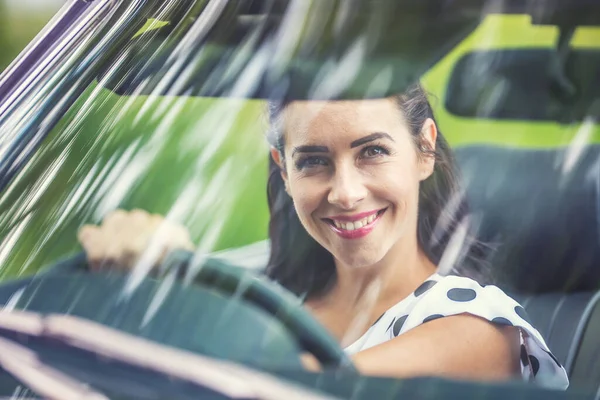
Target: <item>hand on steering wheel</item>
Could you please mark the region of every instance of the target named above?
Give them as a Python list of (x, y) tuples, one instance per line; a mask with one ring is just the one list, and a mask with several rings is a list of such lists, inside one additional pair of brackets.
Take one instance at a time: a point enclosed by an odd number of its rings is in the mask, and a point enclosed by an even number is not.
[(127, 271), (138, 265), (143, 265), (148, 269), (152, 269), (161, 264), (168, 253), (174, 250), (184, 250), (193, 251), (195, 247), (190, 237), (189, 231), (183, 226), (170, 221), (157, 214), (151, 214), (143, 210), (136, 209), (129, 212), (119, 209), (108, 214), (104, 219), (101, 225), (85, 225), (79, 230), (78, 238), (87, 255), (89, 265), (92, 270), (113, 269), (119, 269)]
[[(86, 225), (81, 228), (78, 237), (87, 255), (87, 267), (93, 271), (111, 269), (126, 272), (135, 268), (144, 275), (166, 263), (166, 269), (173, 267), (175, 271), (187, 270), (193, 256), (187, 252), (194, 250), (194, 245), (186, 228), (157, 215), (141, 210), (126, 211), (116, 210), (105, 217), (101, 225)], [(200, 269), (194, 281), (198, 284), (218, 289), (223, 295), (240, 297), (272, 315), (283, 323), (296, 338), (306, 352), (301, 355), (301, 362), (307, 370), (319, 371), (322, 365), (331, 365), (344, 366), (353, 371), (351, 362), (339, 345), (317, 321), (302, 307), (294, 296), (272, 283), (228, 265), (206, 264)], [(75, 258), (70, 263), (80, 262)]]

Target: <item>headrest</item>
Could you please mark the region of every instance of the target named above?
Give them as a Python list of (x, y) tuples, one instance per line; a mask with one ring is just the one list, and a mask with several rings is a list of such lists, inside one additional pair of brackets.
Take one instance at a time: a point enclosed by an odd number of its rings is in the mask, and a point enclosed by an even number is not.
[(600, 144), (547, 150), (538, 150), (477, 146), (456, 149), (456, 157), (461, 169), (472, 211), (475, 215), (480, 217), (479, 234), (480, 239), (497, 247), (492, 263), (493, 274), (501, 286), (522, 293), (537, 293), (555, 291), (569, 291), (598, 290), (600, 286)]

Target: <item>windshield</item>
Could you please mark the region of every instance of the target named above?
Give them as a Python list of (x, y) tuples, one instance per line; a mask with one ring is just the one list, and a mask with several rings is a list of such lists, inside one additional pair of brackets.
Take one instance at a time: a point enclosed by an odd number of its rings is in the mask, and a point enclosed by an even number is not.
[[(188, 226), (201, 251), (208, 252), (243, 246), (266, 239), (268, 215), (265, 187), (268, 156), (266, 97), (279, 94), (259, 79), (274, 66), (271, 49), (276, 41), (285, 42), (291, 59), (303, 69), (320, 68), (319, 73), (308, 73), (311, 97), (344, 97), (382, 96), (400, 89), (406, 83), (394, 83), (396, 78), (408, 82), (419, 67), (403, 69), (401, 64), (419, 61), (406, 52), (394, 53), (389, 40), (378, 40), (380, 31), (354, 30), (355, 42), (338, 55), (327, 53), (331, 62), (314, 64), (303, 57), (317, 42), (299, 27), (311, 22), (322, 6), (302, 7), (297, 3), (278, 2), (226, 8), (212, 1), (206, 9), (183, 2), (169, 2), (151, 12), (111, 58), (87, 85), (76, 84), (81, 93), (71, 105), (60, 102), (44, 113), (58, 119), (35, 152), (2, 193), (2, 275), (28, 274), (78, 249), (73, 240), (82, 221), (100, 221), (110, 210), (139, 208), (168, 216)], [(579, 27), (575, 32), (564, 73), (574, 92), (571, 101), (554, 88), (552, 69), (548, 67), (545, 74), (535, 73), (554, 56), (558, 28), (533, 24), (529, 15), (486, 14), (478, 26), (465, 8), (462, 26), (449, 20), (438, 28), (457, 31), (467, 37), (443, 54), (441, 48), (456, 44), (453, 37), (436, 44), (438, 33), (423, 36), (432, 42), (431, 49), (424, 46), (422, 54), (433, 53), (439, 59), (421, 78), (433, 101), (437, 116), (451, 144), (466, 145), (493, 143), (521, 148), (555, 148), (578, 139), (590, 144), (598, 140), (598, 129), (593, 119), (597, 95), (596, 28)], [(370, 15), (371, 20), (382, 18), (390, 4), (385, 2)], [(343, 21), (366, 24), (370, 19), (352, 14)], [(6, 125), (26, 123), (16, 111)], [(299, 26), (295, 30), (276, 21), (286, 17)], [(328, 9), (331, 20), (345, 10)], [(53, 85), (51, 73), (45, 82), (38, 82), (40, 87)], [(20, 109), (24, 115), (34, 104), (26, 102)], [(291, 91), (290, 97), (308, 95)], [(6, 136), (3, 147), (11, 146)], [(352, 86), (356, 92), (343, 93)], [(287, 70), (298, 73), (295, 65)]]
[[(460, 192), (469, 198), (468, 220), (484, 247), (494, 251), (485, 261), (499, 286), (524, 296), (542, 293), (594, 292), (599, 289), (600, 225), (600, 130), (597, 120), (600, 108), (600, 27), (574, 11), (574, 21), (560, 21), (560, 9), (553, 15), (509, 8), (454, 7), (447, 2), (359, 1), (352, 8), (349, 2), (309, 1), (217, 1), (97, 2), (77, 14), (65, 30), (71, 39), (53, 42), (41, 61), (17, 79), (3, 74), (0, 87), (0, 276), (4, 283), (31, 277), (82, 251), (79, 233), (84, 225), (99, 225), (113, 210), (143, 210), (186, 228), (194, 245), (194, 260), (216, 259), (261, 275), (269, 261), (274, 229), (270, 222), (275, 202), (269, 194), (273, 126), (268, 104), (306, 101), (345, 101), (386, 99), (420, 82), (432, 106), (438, 128), (454, 152), (461, 179)], [(139, 336), (166, 296), (170, 283), (149, 291), (135, 329), (123, 328)], [(466, 239), (459, 236), (436, 261), (443, 265), (463, 262)], [(62, 15), (75, 15), (75, 2), (66, 5)], [(562, 365), (572, 355), (566, 350), (559, 356)], [(301, 300), (311, 293), (293, 290)], [(28, 302), (11, 294), (14, 304)], [(131, 282), (120, 287), (127, 294)], [(449, 201), (446, 211), (458, 208)], [(162, 334), (147, 334), (158, 341)], [(320, 157), (307, 161), (320, 165)]]

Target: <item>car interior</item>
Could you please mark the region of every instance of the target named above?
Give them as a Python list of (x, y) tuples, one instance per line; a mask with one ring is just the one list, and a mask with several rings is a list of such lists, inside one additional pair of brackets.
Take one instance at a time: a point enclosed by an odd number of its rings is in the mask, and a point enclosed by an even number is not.
[[(12, 275), (0, 284), (0, 303), (42, 313), (68, 313), (96, 320), (123, 331), (186, 350), (234, 360), (325, 390), (342, 395), (361, 388), (352, 371), (338, 372), (333, 368), (320, 374), (297, 372), (299, 347), (311, 350), (339, 368), (346, 361), (318, 326), (297, 311), (298, 300), (255, 278), (267, 262), (269, 245), (258, 225), (269, 215), (264, 207), (251, 212), (239, 207), (244, 201), (263, 202), (267, 149), (251, 143), (261, 140), (262, 124), (247, 123), (261, 115), (267, 91), (274, 90), (266, 78), (240, 104), (228, 98), (237, 73), (220, 65), (243, 65), (253, 53), (227, 51), (226, 43), (248, 37), (248, 31), (259, 24), (261, 7), (250, 6), (237, 9), (235, 29), (228, 26), (214, 30), (211, 45), (193, 61), (171, 38), (186, 24), (159, 24), (137, 34), (121, 51), (118, 65), (103, 66), (47, 137), (22, 173), (16, 175), (0, 198), (0, 205), (26, 204), (28, 212), (37, 210), (34, 221), (43, 227), (49, 215), (56, 215), (78, 187), (98, 191), (94, 184), (82, 186), (83, 182), (111, 178), (109, 172), (133, 145), (137, 150), (151, 142), (161, 122), (143, 119), (167, 104), (177, 108), (180, 116), (193, 116), (197, 107), (218, 111), (220, 107), (238, 107), (238, 117), (222, 131), (224, 140), (215, 144), (235, 155), (209, 158), (200, 175), (192, 152), (157, 152), (155, 167), (137, 175), (136, 193), (113, 200), (86, 198), (61, 224), (47, 244), (47, 254), (34, 257), (14, 251)], [(519, 300), (570, 378), (569, 392), (600, 394), (600, 139), (598, 121), (600, 114), (600, 47), (570, 48), (568, 39), (579, 26), (600, 27), (600, 21), (579, 10), (565, 20), (562, 13), (531, 16), (532, 25), (551, 25), (560, 30), (555, 47), (472, 49), (449, 67), (443, 78), (435, 82), (426, 75), (433, 64), (444, 64), (444, 50), (431, 44), (425, 52), (405, 42), (412, 73), (393, 75), (385, 91), (404, 86), (407, 81), (423, 74), (441, 100), (437, 106), (457, 120), (495, 123), (494, 140), (479, 139), (454, 146), (473, 217), (477, 220), (478, 238), (496, 249), (490, 264), (498, 285)], [(143, 281), (125, 307), (118, 294), (129, 282), (120, 276), (70, 278), (68, 287), (56, 297), (57, 281), (84, 268), (85, 262), (76, 243), (58, 243), (57, 235), (74, 234), (81, 218), (98, 218), (96, 211), (117, 204), (167, 212), (184, 186), (200, 176), (210, 193), (212, 178), (243, 166), (245, 173), (231, 184), (243, 188), (224, 210), (235, 210), (222, 229), (239, 230), (237, 239), (215, 239), (211, 245), (220, 249), (197, 261), (190, 254), (176, 254), (166, 274), (174, 273), (184, 282), (176, 282), (186, 294), (170, 291), (148, 324), (144, 323), (161, 284), (157, 281)], [(422, 39), (451, 48), (465, 40), (481, 17), (481, 9), (456, 15), (452, 23)], [(66, 143), (73, 145), (56, 171), (61, 193), (45, 193), (31, 201), (42, 182), (36, 178), (61, 158)], [(183, 83), (166, 85), (160, 75), (183, 59), (194, 67)], [(315, 75), (314, 66), (324, 62), (317, 58), (294, 70), (297, 86), (289, 90), (302, 97), (306, 78)], [(399, 392), (395, 381), (364, 378), (365, 394)], [(503, 142), (502, 132), (516, 124), (538, 136)], [(388, 61), (390, 40), (382, 40), (380, 63), (402, 68), (405, 60)], [(189, 143), (191, 125), (181, 122), (171, 140)], [(183, 2), (167, 15), (153, 15), (158, 21), (184, 14), (192, 2)], [(193, 323), (189, 317), (198, 302), (213, 305)], [(423, 395), (418, 379), (406, 385), (402, 395)], [(549, 144), (543, 130), (561, 128), (560, 143)], [(506, 2), (504, 15), (525, 13), (515, 2)], [(33, 277), (23, 266), (42, 263), (46, 268)], [(375, 63), (363, 66), (367, 77), (375, 76), (382, 68)], [(351, 97), (366, 90), (358, 80), (344, 95)], [(212, 321), (218, 320), (229, 328), (217, 337)], [(25, 211), (10, 210), (14, 225), (24, 218)], [(165, 329), (175, 324), (187, 327), (185, 335)], [(92, 299), (104, 298), (100, 317)], [(236, 158), (244, 149), (253, 153), (252, 159)], [(183, 170), (176, 180), (168, 172), (169, 167)], [(176, 189), (171, 193), (156, 193), (156, 186)], [(198, 86), (198, 76), (208, 76), (208, 83)], [(237, 140), (236, 128), (251, 138)], [(233, 222), (244, 218), (249, 222), (243, 228)], [(267, 23), (255, 40), (270, 31)], [(231, 312), (228, 318), (215, 317), (225, 310)], [(185, 288), (191, 279), (199, 288)], [(225, 301), (239, 295), (245, 301)], [(205, 43), (188, 43), (192, 49)], [(490, 387), (485, 398), (494, 398)], [(198, 228), (205, 234), (207, 222)], [(156, 103), (147, 100), (158, 94)], [(101, 146), (95, 136), (106, 140)], [(202, 145), (213, 145), (208, 138)], [(244, 341), (237, 339), (244, 330)]]

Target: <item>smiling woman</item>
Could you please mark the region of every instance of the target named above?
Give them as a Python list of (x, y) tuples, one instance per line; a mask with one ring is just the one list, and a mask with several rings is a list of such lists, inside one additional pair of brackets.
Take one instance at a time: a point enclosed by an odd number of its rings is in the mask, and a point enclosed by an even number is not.
[[(588, 37), (586, 24), (600, 25), (587, 0), (549, 1), (533, 8), (520, 1), (493, 8), (485, 1), (449, 7), (449, 1), (373, 0), (71, 0), (48, 28), (0, 79), (0, 278), (0, 300), (8, 307), (36, 312), (77, 315), (142, 338), (190, 352), (233, 361), (331, 386), (348, 372), (343, 397), (378, 397), (366, 392), (415, 386), (431, 395), (456, 397), (457, 391), (434, 388), (436, 380), (531, 381), (542, 388), (583, 390), (596, 393), (600, 368), (596, 368), (599, 275), (598, 194), (597, 98), (594, 69), (597, 32)], [(552, 393), (521, 385), (470, 385), (479, 399), (496, 386), (522, 387), (525, 392)], [(312, 355), (323, 374), (305, 374), (299, 358)], [(439, 100), (434, 112), (419, 81)], [(443, 377), (426, 381), (402, 379), (415, 376)]]
[[(332, 285), (337, 276), (331, 254), (337, 254), (330, 246), (344, 245), (345, 241), (328, 243), (319, 240), (318, 228), (323, 226), (320, 222), (312, 228), (309, 218), (303, 215), (307, 201), (320, 202), (319, 195), (331, 185), (327, 200), (336, 210), (319, 210), (320, 218), (340, 236), (356, 237), (370, 231), (386, 212), (383, 224), (390, 223), (377, 231), (385, 234), (372, 240), (374, 244), (389, 241), (387, 245), (369, 250), (361, 249), (370, 258), (362, 262), (371, 265), (384, 257), (401, 236), (411, 238), (412, 243), (403, 247), (421, 251), (419, 256), (437, 265), (453, 233), (467, 223), (468, 207), (461, 195), (453, 156), (443, 135), (439, 133), (425, 91), (418, 84), (395, 98), (360, 101), (332, 102), (295, 102), (286, 107), (272, 104), (270, 108), (271, 126), (269, 140), (274, 149), (268, 190), (271, 208), (271, 238), (281, 244), (273, 246), (270, 268), (275, 279), (282, 281), (298, 295), (319, 296)], [(462, 262), (453, 264), (463, 274), (484, 282), (489, 280), (485, 265), (486, 247), (469, 236), (459, 245), (464, 249)], [(282, 189), (284, 180), (288, 188), (297, 189), (292, 202)], [(329, 257), (320, 254), (315, 260), (307, 260), (322, 247), (327, 248)], [(372, 215), (371, 225), (362, 226), (361, 220)], [(344, 209), (355, 210), (358, 205), (362, 213), (336, 212)], [(333, 170), (336, 182), (328, 182)], [(379, 199), (369, 200), (376, 192)], [(337, 253), (346, 253), (347, 249), (338, 249)], [(406, 235), (413, 230), (417, 235)], [(296, 211), (302, 222), (297, 221)], [(407, 259), (405, 252), (400, 259)], [(389, 254), (394, 259), (398, 254)]]
[[(271, 145), (270, 172), (267, 188), (271, 216), (269, 234), (272, 248), (265, 275), (303, 299), (306, 307), (330, 332), (353, 358), (358, 369), (365, 374), (398, 377), (433, 375), (459, 379), (486, 380), (508, 380), (520, 377), (546, 387), (565, 389), (569, 383), (565, 371), (552, 355), (541, 335), (531, 324), (523, 308), (489, 281), (486, 272), (485, 245), (476, 240), (469, 225), (468, 208), (462, 194), (451, 150), (438, 128), (426, 94), (418, 84), (401, 94), (388, 98), (345, 101), (293, 101), (269, 105), (271, 127), (267, 136)], [(192, 247), (189, 235), (183, 227), (167, 223), (161, 217), (138, 210), (130, 213), (119, 211), (110, 215), (101, 227), (87, 226), (80, 231), (80, 238), (93, 267), (113, 264), (131, 266), (142, 260), (160, 260), (168, 250)]]
[[(568, 382), (562, 366), (553, 362), (543, 338), (529, 323), (522, 307), (494, 286), (483, 287), (489, 280), (485, 263), (486, 247), (470, 234), (467, 205), (462, 195), (452, 152), (438, 128), (425, 92), (420, 85), (414, 85), (401, 95), (383, 99), (333, 102), (304, 101), (270, 105), (272, 158), (268, 189), (271, 214), (270, 237), (273, 245), (266, 275), (306, 299), (305, 305), (354, 357), (357, 368), (368, 374), (395, 376), (438, 375), (461, 379), (511, 379), (520, 374), (524, 379), (536, 379), (542, 385), (565, 388)], [(540, 358), (545, 370), (540, 372)]]

